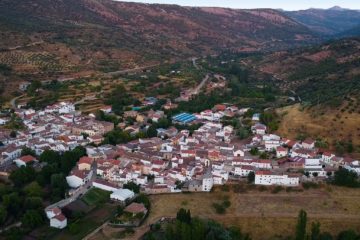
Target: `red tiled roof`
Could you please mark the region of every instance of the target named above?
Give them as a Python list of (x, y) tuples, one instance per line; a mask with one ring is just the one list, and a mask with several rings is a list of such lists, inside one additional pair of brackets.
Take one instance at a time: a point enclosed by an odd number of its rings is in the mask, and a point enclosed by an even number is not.
[(56, 215), (57, 215), (61, 214), (61, 210), (57, 207), (53, 208), (49, 210), (51, 211)]
[(256, 175), (272, 175), (272, 172), (270, 171), (263, 170), (261, 171), (256, 171)]
[(276, 151), (280, 152), (281, 151), (287, 151), (287, 149), (281, 146), (278, 146), (276, 149)]
[(30, 155), (26, 155), (21, 157), (20, 156), (20, 160), (21, 160), (26, 163), (28, 163), (36, 160), (36, 158)]
[(60, 215), (57, 215), (53, 218), (57, 219), (57, 220), (62, 222), (66, 220), (66, 217), (62, 214), (58, 214)]
[(144, 205), (145, 204), (139, 203), (134, 203), (136, 202), (132, 203), (123, 210), (126, 212), (133, 213), (137, 214), (135, 213), (141, 213), (146, 211), (147, 210)]
[(78, 162), (78, 164), (87, 163), (85, 164), (90, 164), (90, 166), (93, 160), (89, 157), (85, 156), (83, 157), (81, 157)]

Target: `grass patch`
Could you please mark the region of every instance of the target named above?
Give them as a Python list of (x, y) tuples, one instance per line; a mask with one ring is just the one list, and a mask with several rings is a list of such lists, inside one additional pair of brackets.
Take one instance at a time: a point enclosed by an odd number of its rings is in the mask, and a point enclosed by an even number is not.
[(92, 206), (96, 206), (100, 204), (102, 204), (106, 202), (110, 199), (110, 192), (95, 188), (92, 188), (83, 196), (82, 201), (86, 203), (87, 205)]

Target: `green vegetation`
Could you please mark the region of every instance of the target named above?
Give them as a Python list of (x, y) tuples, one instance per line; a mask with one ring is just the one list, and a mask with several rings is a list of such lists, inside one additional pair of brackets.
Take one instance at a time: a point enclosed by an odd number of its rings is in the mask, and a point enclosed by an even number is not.
[(110, 197), (110, 192), (95, 188), (91, 188), (82, 198), (82, 202), (83, 200), (87, 205), (92, 206), (96, 206), (101, 205), (109, 201)]
[(4, 233), (7, 239), (12, 239), (12, 236), (20, 236), (14, 239), (20, 239), (23, 235), (37, 227), (43, 225), (46, 220), (43, 209), (44, 202), (54, 202), (63, 198), (68, 187), (65, 178), (81, 156), (84, 156), (86, 152), (83, 147), (78, 147), (61, 155), (59, 153), (49, 150), (44, 151), (39, 157), (40, 161), (48, 163), (38, 172), (31, 166), (22, 167), (12, 172), (9, 178), (15, 186), (0, 184), (0, 222), (10, 224), (20, 220), (23, 224), (21, 228), (13, 229)]
[(106, 103), (112, 106), (112, 111), (117, 114), (119, 115), (124, 112), (125, 107), (129, 106), (130, 105), (135, 101), (130, 95), (123, 85), (116, 85), (111, 92), (106, 98), (107, 98)]
[(335, 175), (333, 180), (333, 184), (340, 186), (342, 186), (354, 188), (360, 187), (360, 183), (357, 175), (356, 172), (350, 171), (344, 168), (341, 168), (335, 172)]
[(197, 218), (192, 218), (189, 210), (179, 209), (177, 216), (176, 221), (172, 223), (166, 223), (163, 225), (157, 225), (153, 227), (151, 231), (146, 234), (143, 239), (146, 240), (154, 239), (179, 240), (183, 240), (222, 239), (226, 239), (230, 240), (234, 239), (239, 240), (250, 240), (251, 238), (246, 234), (242, 233), (239, 229), (235, 227), (225, 228), (220, 224), (214, 221), (208, 221)]
[(134, 192), (135, 193), (139, 193), (140, 191), (140, 185), (137, 184), (133, 182), (129, 182), (123, 185), (124, 190), (125, 189), (128, 189)]
[(5, 64), (0, 63), (0, 74), (3, 74), (5, 76), (9, 76), (11, 74), (12, 70), (11, 66), (9, 66)]
[(226, 213), (226, 209), (230, 207), (231, 205), (231, 203), (228, 196), (225, 196), (222, 202), (220, 203), (213, 203), (213, 205), (212, 205), (216, 212), (216, 213), (220, 214), (224, 214)]
[(343, 231), (338, 234), (337, 238), (333, 238), (329, 233), (325, 232), (321, 232), (320, 223), (318, 222), (312, 222), (311, 225), (311, 229), (310, 233), (311, 234), (307, 233), (307, 214), (304, 210), (300, 210), (299, 213), (296, 228), (295, 239), (298, 240), (309, 240), (307, 239), (316, 240), (331, 240), (335, 239), (340, 240), (355, 240), (360, 239), (360, 235), (355, 232), (356, 231), (351, 230), (347, 230)]

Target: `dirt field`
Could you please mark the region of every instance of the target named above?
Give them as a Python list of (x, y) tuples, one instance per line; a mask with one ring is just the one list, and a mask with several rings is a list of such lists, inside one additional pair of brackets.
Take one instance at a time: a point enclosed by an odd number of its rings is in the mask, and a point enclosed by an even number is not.
[(299, 133), (305, 133), (310, 137), (315, 138), (313, 139), (321, 138), (325, 140), (330, 144), (337, 140), (352, 140), (354, 146), (360, 146), (360, 129), (359, 124), (360, 114), (356, 112), (350, 113), (346, 111), (342, 113), (340, 110), (320, 109), (315, 108), (310, 110), (308, 109), (302, 110), (299, 104), (278, 109), (278, 113), (283, 116), (279, 129), (277, 133), (282, 136), (295, 139)]
[[(269, 191), (261, 192), (257, 190), (253, 190), (246, 193), (224, 192), (220, 190), (210, 193), (175, 194), (151, 196), (152, 205), (150, 214), (144, 225), (138, 229), (136, 234), (126, 239), (137, 239), (142, 233), (146, 231), (149, 224), (153, 223), (162, 217), (168, 217), (175, 216), (178, 209), (182, 207), (191, 210), (192, 215), (216, 220), (228, 226), (234, 225), (240, 227), (242, 231), (250, 233), (253, 239), (276, 239), (276, 236), (288, 236), (294, 233), (297, 217), (299, 210), (303, 209), (307, 211), (309, 219), (309, 227), (311, 221), (320, 221), (322, 230), (335, 234), (342, 230), (351, 228), (360, 231), (360, 190), (349, 189), (333, 187), (325, 187), (320, 189), (306, 190), (303, 192), (294, 192), (288, 193), (284, 191), (274, 194)], [(226, 195), (230, 198), (231, 205), (224, 215), (216, 214), (213, 208), (212, 204), (223, 200)], [(106, 227), (91, 239), (110, 239), (120, 230)]]

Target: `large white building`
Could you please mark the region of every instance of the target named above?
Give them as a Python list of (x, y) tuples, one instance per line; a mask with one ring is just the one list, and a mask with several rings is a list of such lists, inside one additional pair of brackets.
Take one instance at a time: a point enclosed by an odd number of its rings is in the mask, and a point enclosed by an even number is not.
[(255, 174), (255, 184), (258, 185), (272, 185), (291, 186), (298, 186), (299, 184), (299, 176), (294, 176), (283, 174), (277, 174), (273, 173), (270, 171), (257, 171)]
[(128, 199), (134, 198), (135, 194), (133, 191), (126, 189), (119, 189), (115, 191), (110, 195), (110, 199), (117, 201), (124, 202)]

